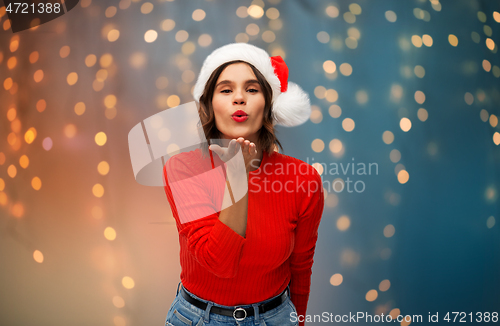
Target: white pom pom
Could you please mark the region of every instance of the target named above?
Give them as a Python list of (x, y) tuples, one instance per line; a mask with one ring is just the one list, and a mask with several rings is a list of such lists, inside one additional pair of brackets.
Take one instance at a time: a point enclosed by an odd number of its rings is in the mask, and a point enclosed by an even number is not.
[(286, 92), (280, 94), (273, 104), (273, 111), (275, 123), (283, 126), (292, 127), (300, 125), (307, 121), (309, 119), (311, 112), (311, 108), (308, 94), (301, 89), (297, 84), (288, 81), (288, 87)]

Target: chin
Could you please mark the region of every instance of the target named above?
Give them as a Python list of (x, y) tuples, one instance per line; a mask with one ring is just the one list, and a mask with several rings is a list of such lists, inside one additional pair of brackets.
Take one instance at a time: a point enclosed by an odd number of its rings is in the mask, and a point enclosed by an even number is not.
[[(235, 130), (231, 130), (230, 132), (225, 133), (223, 132), (224, 135), (228, 138), (232, 139), (236, 139), (240, 137), (242, 137), (246, 139), (248, 139), (253, 133), (247, 130), (237, 130), (241, 128), (235, 128)], [(242, 127), (241, 129), (243, 129)], [(244, 129), (246, 129), (245, 127)]]

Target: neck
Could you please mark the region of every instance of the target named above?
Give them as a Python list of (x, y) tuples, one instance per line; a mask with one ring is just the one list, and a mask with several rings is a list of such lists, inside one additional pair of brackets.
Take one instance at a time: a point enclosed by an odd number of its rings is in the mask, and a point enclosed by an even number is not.
[(254, 171), (258, 169), (260, 166), (262, 162), (264, 152), (260, 149), (257, 149), (257, 153), (255, 157), (252, 160), (250, 164), (250, 171)]

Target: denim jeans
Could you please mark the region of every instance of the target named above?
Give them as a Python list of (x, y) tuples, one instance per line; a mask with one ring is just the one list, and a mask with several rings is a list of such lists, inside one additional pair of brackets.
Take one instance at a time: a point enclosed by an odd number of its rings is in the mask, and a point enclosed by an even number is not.
[(233, 317), (216, 314), (209, 312), (212, 306), (235, 309), (237, 307), (231, 307), (220, 305), (210, 301), (204, 300), (191, 293), (185, 287), (184, 290), (191, 296), (203, 302), (207, 303), (207, 308), (203, 310), (193, 305), (184, 299), (179, 290), (180, 282), (179, 284), (176, 296), (167, 314), (165, 325), (168, 326), (212, 326), (235, 325), (248, 326), (252, 325), (269, 326), (298, 326), (297, 318), (292, 318), (292, 312), (296, 313), (296, 308), (287, 294), (285, 301), (280, 305), (262, 314), (259, 314), (258, 306), (263, 303), (270, 301), (276, 297), (274, 297), (254, 304), (246, 305), (237, 306), (244, 308), (254, 307), (255, 315), (246, 317), (243, 321), (238, 321)]

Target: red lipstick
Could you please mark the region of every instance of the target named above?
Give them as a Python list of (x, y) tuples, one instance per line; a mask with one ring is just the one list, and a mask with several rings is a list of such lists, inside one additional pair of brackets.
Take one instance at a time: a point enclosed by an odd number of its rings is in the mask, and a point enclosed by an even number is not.
[(247, 120), (248, 119), (248, 115), (242, 110), (238, 110), (232, 114), (232, 117), (234, 121), (239, 122), (243, 122)]

